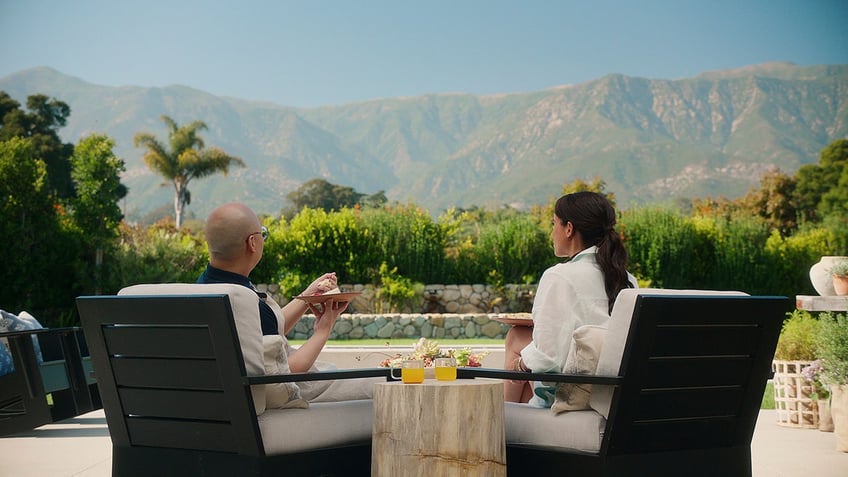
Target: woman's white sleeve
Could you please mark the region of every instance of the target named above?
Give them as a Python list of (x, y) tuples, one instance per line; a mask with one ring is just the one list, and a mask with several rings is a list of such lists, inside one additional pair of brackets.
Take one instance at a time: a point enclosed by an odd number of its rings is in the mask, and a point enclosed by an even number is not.
[(522, 350), (521, 355), (526, 366), (535, 372), (561, 372), (570, 346), (570, 337), (574, 327), (573, 310), (576, 302), (573, 287), (560, 275), (546, 272), (540, 280), (533, 309), (534, 328), (533, 333), (533, 340)]

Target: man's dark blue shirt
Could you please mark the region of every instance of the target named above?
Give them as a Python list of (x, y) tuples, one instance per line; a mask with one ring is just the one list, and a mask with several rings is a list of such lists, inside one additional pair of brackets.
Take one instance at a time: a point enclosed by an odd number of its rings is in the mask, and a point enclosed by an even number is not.
[(275, 335), (279, 334), (278, 324), (276, 315), (273, 310), (265, 301), (265, 294), (258, 291), (246, 276), (223, 270), (207, 265), (206, 269), (196, 281), (200, 284), (214, 284), (227, 283), (241, 285), (251, 289), (260, 297), (259, 308), (261, 324), (263, 335)]

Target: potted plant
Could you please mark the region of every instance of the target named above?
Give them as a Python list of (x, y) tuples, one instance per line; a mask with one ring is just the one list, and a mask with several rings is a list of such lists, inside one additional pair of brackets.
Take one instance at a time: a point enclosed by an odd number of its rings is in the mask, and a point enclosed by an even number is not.
[(837, 295), (842, 296), (848, 295), (848, 259), (844, 259), (836, 262), (829, 268), (829, 272), (832, 276), (833, 284), (834, 289)]
[(827, 312), (821, 314), (819, 318), (820, 324), (817, 337), (817, 353), (821, 361), (822, 366), (821, 379), (823, 383), (829, 387), (831, 394), (831, 410), (835, 430), (837, 451), (848, 452), (848, 314), (844, 313), (838, 314)]
[(788, 314), (788, 319), (784, 322), (776, 349), (773, 363), (775, 403), (779, 425), (806, 428), (818, 428), (818, 420), (817, 403), (813, 396), (814, 391), (812, 383), (807, 383), (802, 373), (807, 367), (811, 366), (816, 358), (816, 341), (819, 323), (808, 311), (796, 310)]

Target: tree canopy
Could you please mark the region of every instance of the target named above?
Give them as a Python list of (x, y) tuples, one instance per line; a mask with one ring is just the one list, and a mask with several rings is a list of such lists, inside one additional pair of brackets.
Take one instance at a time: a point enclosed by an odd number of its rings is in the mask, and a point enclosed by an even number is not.
[(181, 127), (170, 117), (164, 115), (160, 118), (168, 128), (168, 147), (151, 134), (142, 132), (135, 135), (134, 140), (135, 146), (148, 148), (142, 159), (149, 168), (172, 183), (174, 188), (174, 207), (176, 228), (181, 228), (184, 209), (191, 201), (188, 185), (192, 179), (205, 177), (221, 172), (227, 174), (231, 165), (245, 167), (242, 159), (229, 155), (219, 148), (206, 148), (203, 140), (197, 132), (207, 129), (206, 123), (198, 120)]
[(4, 91), (0, 91), (0, 142), (16, 137), (29, 138), (33, 153), (27, 160), (37, 158), (43, 161), (47, 167), (48, 191), (62, 198), (72, 197), (74, 193), (70, 172), (70, 157), (73, 152), (73, 144), (61, 142), (57, 130), (65, 125), (70, 112), (69, 106), (65, 103), (40, 94), (29, 96), (27, 100), (27, 111), (21, 110), (21, 105)]
[(345, 207), (353, 207), (358, 204), (373, 207), (380, 207), (388, 201), (383, 190), (371, 195), (358, 192), (351, 187), (336, 185), (325, 180), (316, 178), (304, 183), (286, 196), (291, 204), (291, 209), (282, 215), (290, 217), (304, 208), (320, 209), (329, 212), (333, 210), (340, 210)]
[(828, 215), (833, 214), (845, 215), (848, 211), (848, 140), (840, 139), (833, 142), (822, 150), (818, 164), (810, 164), (800, 167), (796, 173), (797, 183), (797, 193), (801, 211), (808, 220), (819, 221)]
[(74, 221), (97, 246), (102, 246), (109, 238), (116, 237), (118, 227), (123, 217), (118, 203), (127, 193), (127, 187), (120, 182), (120, 173), (125, 170), (125, 162), (113, 154), (114, 141), (104, 135), (94, 134), (80, 141), (76, 147), (72, 159), (72, 175), (77, 191), (77, 197), (72, 201)]

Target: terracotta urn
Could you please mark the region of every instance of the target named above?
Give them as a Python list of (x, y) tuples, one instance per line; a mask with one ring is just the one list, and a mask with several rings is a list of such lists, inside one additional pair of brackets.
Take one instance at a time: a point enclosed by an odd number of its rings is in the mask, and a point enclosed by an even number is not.
[(833, 275), (832, 282), (836, 295), (840, 296), (844, 296), (848, 295), (848, 276), (841, 276)]
[(841, 260), (848, 259), (848, 256), (823, 256), (820, 260), (810, 268), (810, 276), (811, 282), (815, 290), (822, 296), (833, 296), (837, 295), (833, 283), (833, 278), (829, 271), (835, 262)]

